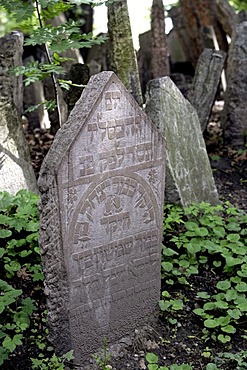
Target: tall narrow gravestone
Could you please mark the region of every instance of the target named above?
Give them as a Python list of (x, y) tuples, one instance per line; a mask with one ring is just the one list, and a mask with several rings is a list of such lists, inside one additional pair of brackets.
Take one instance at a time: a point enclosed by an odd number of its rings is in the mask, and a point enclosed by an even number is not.
[(40, 242), (46, 282), (46, 289), (48, 304), (48, 321), (50, 329), (50, 338), (59, 353), (73, 348), (76, 362), (82, 363), (87, 356), (102, 347), (103, 337), (107, 339), (109, 344), (115, 343), (120, 338), (133, 332), (135, 328), (148, 321), (154, 313), (159, 299), (160, 283), (160, 257), (161, 253), (165, 150), (162, 137), (113, 72), (103, 72), (92, 77), (72, 112), (67, 123), (57, 133), (54, 143), (43, 163), (40, 174), (39, 187), (41, 194), (40, 213)]

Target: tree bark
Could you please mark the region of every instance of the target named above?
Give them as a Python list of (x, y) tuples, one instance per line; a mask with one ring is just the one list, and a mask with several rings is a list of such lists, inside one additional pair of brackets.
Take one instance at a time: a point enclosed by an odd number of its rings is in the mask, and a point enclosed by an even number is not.
[(210, 40), (211, 36), (208, 32), (209, 26), (212, 26), (215, 32), (217, 40), (220, 50), (227, 51), (228, 49), (228, 44), (225, 33), (221, 24), (218, 22), (216, 14), (217, 14), (216, 0), (197, 0), (197, 2), (193, 2), (190, 0), (180, 0), (181, 10), (187, 32), (191, 41), (191, 44), (194, 51), (191, 62), (195, 68), (198, 59), (202, 52), (205, 47), (210, 47)]
[(162, 0), (153, 0), (151, 14), (151, 22), (152, 44), (152, 57), (151, 61), (152, 73), (152, 78), (154, 79), (169, 75), (170, 70), (169, 65), (168, 52), (168, 48), (165, 30), (165, 25), (164, 6)]

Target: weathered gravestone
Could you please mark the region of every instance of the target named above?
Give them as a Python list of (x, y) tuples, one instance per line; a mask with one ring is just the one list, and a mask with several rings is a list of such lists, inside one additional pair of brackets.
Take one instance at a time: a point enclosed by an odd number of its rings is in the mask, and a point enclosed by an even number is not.
[(23, 46), (23, 35), (18, 32), (14, 32), (0, 39), (0, 128), (0, 191), (6, 190), (11, 193), (15, 193), (19, 190), (24, 188), (33, 191), (37, 191), (36, 181), (31, 163), (27, 142), (23, 132), (21, 119), (22, 107), (22, 77), (10, 75), (7, 70), (11, 67), (21, 65)]
[(28, 145), (24, 135), (19, 117), (17, 111), (13, 105), (7, 102), (0, 101), (0, 191), (7, 191), (14, 194), (21, 189), (27, 189), (34, 192), (37, 191), (36, 181), (33, 169), (31, 163)]
[(227, 72), (228, 82), (227, 89), (225, 95), (225, 102), (222, 121), (223, 121), (224, 134), (225, 142), (235, 147), (242, 147), (245, 145), (247, 138), (247, 106), (246, 108), (247, 95), (247, 20), (237, 25), (234, 31), (230, 47)]
[(154, 313), (159, 299), (160, 283), (160, 255), (162, 235), (162, 217), (164, 186), (164, 140), (113, 72), (103, 72), (92, 77), (72, 111), (68, 121), (58, 132), (53, 145), (44, 161), (40, 172), (39, 189), (41, 193), (40, 216), (40, 241), (46, 284), (46, 291), (48, 303), (48, 321), (50, 329), (50, 338), (58, 352), (74, 349), (76, 363), (82, 363), (88, 355), (102, 347), (103, 337), (107, 338), (109, 344), (115, 343), (118, 339), (133, 332), (135, 328), (147, 322)]
[(18, 32), (13, 32), (0, 38), (0, 101), (8, 101), (15, 106), (20, 118), (23, 111), (23, 89), (22, 76), (16, 76), (9, 73), (9, 68), (19, 66), (22, 64), (23, 42), (24, 38), (22, 33)]
[(201, 126), (202, 131), (206, 130), (207, 125), (214, 102), (223, 68), (226, 57), (226, 53), (224, 51), (209, 49), (205, 48), (199, 58), (196, 68), (192, 86), (190, 90), (188, 95), (188, 99), (195, 109), (196, 109)]
[(196, 111), (184, 97), (168, 76), (162, 78), (150, 81), (147, 91), (146, 112), (159, 129), (166, 140), (166, 154), (167, 166), (166, 175), (165, 198), (169, 203), (180, 203), (184, 206), (190, 205), (193, 202), (199, 202), (204, 201), (213, 204), (218, 204), (218, 197), (205, 145), (201, 131), (199, 120)]

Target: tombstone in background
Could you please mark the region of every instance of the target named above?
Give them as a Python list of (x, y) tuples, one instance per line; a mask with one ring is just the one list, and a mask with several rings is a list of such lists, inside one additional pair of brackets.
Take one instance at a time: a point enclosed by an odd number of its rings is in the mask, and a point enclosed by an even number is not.
[(0, 101), (0, 191), (7, 191), (14, 194), (21, 189), (27, 189), (34, 192), (37, 192), (36, 180), (31, 163), (28, 145), (23, 132), (22, 125), (17, 112), (14, 106), (8, 102)]
[(186, 207), (193, 202), (199, 203), (203, 201), (215, 204), (219, 203), (218, 196), (204, 142), (198, 117), (196, 111), (184, 97), (168, 76), (162, 78), (150, 81), (148, 85), (146, 105), (146, 112), (154, 123), (159, 129), (166, 141), (166, 154), (167, 166), (166, 175), (165, 198), (168, 203), (179, 203)]
[(15, 31), (1, 38), (0, 39), (0, 101), (9, 101), (16, 107), (19, 117), (21, 117), (23, 110), (23, 89), (22, 76), (18, 76), (12, 75), (7, 72), (10, 67), (22, 66), (23, 40), (23, 33)]
[(21, 119), (23, 98), (22, 93), (22, 76), (16, 76), (8, 74), (8, 69), (14, 66), (18, 66), (22, 64), (23, 36), (20, 32), (14, 32), (0, 39), (0, 72), (1, 76), (0, 81), (0, 191), (7, 191), (14, 194), (21, 189), (27, 189), (31, 191), (37, 191), (36, 182), (29, 154), (28, 145), (23, 132)]
[(220, 81), (221, 75), (226, 57), (226, 53), (222, 51), (218, 50), (208, 49), (204, 49), (204, 50), (199, 58), (196, 68), (192, 86), (190, 90), (188, 95), (188, 99), (193, 106), (196, 110), (198, 115), (201, 126), (202, 131), (206, 130), (207, 125), (215, 99), (215, 98)]
[(247, 22), (245, 21), (236, 26), (230, 46), (227, 71), (227, 77), (228, 83), (225, 95), (225, 103), (223, 113), (222, 122), (223, 126), (225, 143), (235, 147), (242, 147), (246, 144), (247, 130), (247, 109), (246, 105), (247, 97), (247, 39), (246, 35), (247, 33)]
[(68, 121), (59, 131), (40, 171), (39, 188), (41, 194), (40, 213), (40, 243), (45, 277), (48, 308), (48, 319), (50, 338), (57, 352), (61, 353), (73, 349), (76, 363), (82, 364), (86, 358), (102, 347), (104, 336), (110, 345), (118, 341), (121, 337), (131, 334), (135, 328), (149, 322), (154, 315), (160, 292), (160, 261), (162, 234), (165, 150), (163, 138), (113, 72), (103, 72), (97, 75), (92, 76), (80, 99), (71, 113)]

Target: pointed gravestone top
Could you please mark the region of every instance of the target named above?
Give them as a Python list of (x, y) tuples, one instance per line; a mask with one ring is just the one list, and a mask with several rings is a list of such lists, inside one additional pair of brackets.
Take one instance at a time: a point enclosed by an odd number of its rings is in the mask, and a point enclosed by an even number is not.
[(214, 181), (198, 117), (196, 111), (192, 106), (183, 96), (179, 90), (169, 77), (162, 78), (150, 81), (147, 90), (146, 112), (159, 129), (166, 141), (167, 174), (166, 181), (165, 199), (171, 203), (179, 203), (186, 207), (194, 202), (198, 203), (203, 201), (216, 205), (219, 201), (217, 191)]
[(162, 235), (162, 217), (164, 185), (164, 141), (155, 126), (151, 123), (114, 73), (110, 72), (103, 72), (92, 77), (72, 112), (67, 123), (57, 133), (54, 143), (43, 163), (40, 173), (39, 184), (41, 199), (40, 241), (45, 275), (48, 306), (48, 320), (50, 328), (50, 337), (59, 353), (74, 349), (75, 361), (81, 364), (87, 356), (102, 348), (103, 338), (107, 338), (109, 344), (113, 343), (147, 321), (154, 313), (159, 298), (160, 282), (160, 255)]

